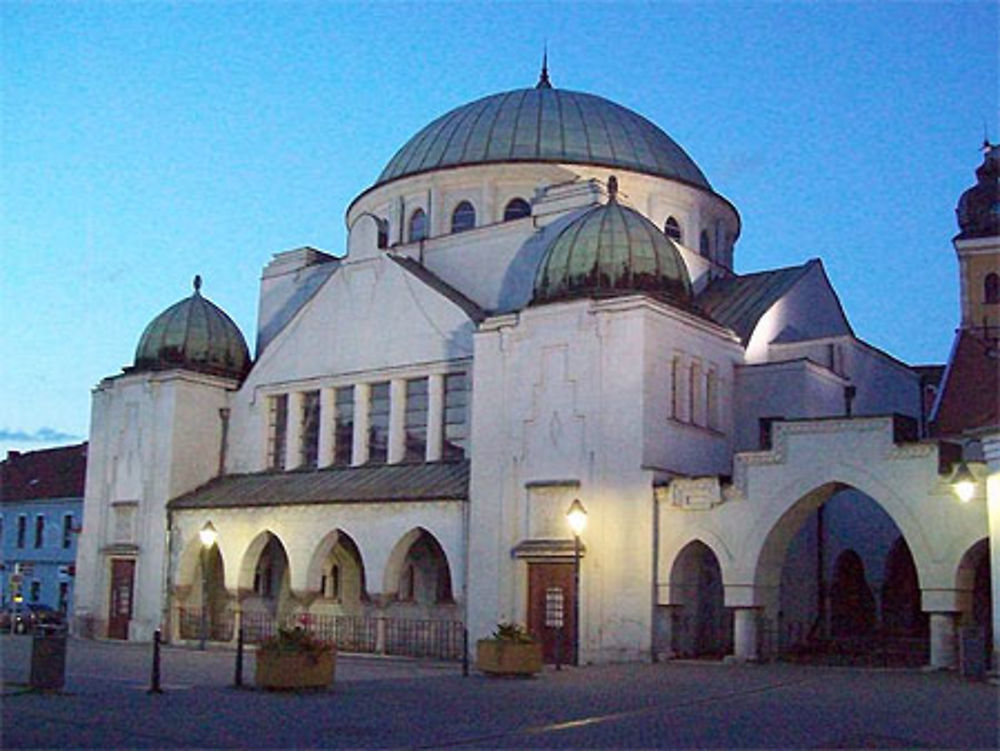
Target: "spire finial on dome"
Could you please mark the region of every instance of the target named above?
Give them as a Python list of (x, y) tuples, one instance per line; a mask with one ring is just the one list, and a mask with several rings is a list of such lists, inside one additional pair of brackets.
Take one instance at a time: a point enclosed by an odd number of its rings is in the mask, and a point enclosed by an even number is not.
[(200, 290), (202, 285), (202, 277), (199, 275), (195, 275), (193, 282), (193, 285), (195, 294), (200, 294)]
[(618, 186), (618, 181), (616, 175), (611, 175), (608, 179), (607, 187), (609, 198), (609, 202), (614, 202), (617, 200)]
[(537, 83), (535, 88), (538, 89), (548, 88), (549, 89), (553, 88), (549, 76), (547, 66), (547, 42), (543, 49), (543, 58), (542, 67), (538, 83)]

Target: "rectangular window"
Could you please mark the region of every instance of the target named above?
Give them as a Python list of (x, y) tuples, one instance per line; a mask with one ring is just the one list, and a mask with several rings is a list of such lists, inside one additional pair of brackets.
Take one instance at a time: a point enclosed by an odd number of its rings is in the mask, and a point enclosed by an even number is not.
[(369, 398), (369, 426), (368, 459), (370, 463), (385, 463), (387, 459), (390, 409), (390, 386), (389, 381), (371, 384)]
[(671, 362), (671, 415), (674, 420), (682, 420), (681, 409), (681, 391), (680, 387), (681, 367), (681, 362), (679, 357), (674, 357)]
[(30, 586), (29, 595), (31, 602), (35, 603), (39, 602), (41, 595), (41, 582), (37, 580), (31, 580)]
[(72, 543), (73, 525), (73, 516), (70, 514), (65, 514), (63, 518), (62, 535), (62, 548), (65, 549), (70, 548)]
[(720, 426), (719, 407), (719, 391), (718, 374), (714, 369), (710, 369), (707, 375), (706, 384), (707, 426), (713, 430), (718, 430)]
[(283, 470), (286, 465), (286, 446), (288, 403), (288, 394), (283, 394), (269, 397), (268, 450), (268, 467), (273, 470)]
[(759, 444), (761, 450), (768, 450), (772, 449), (773, 428), (773, 423), (783, 419), (782, 417), (763, 417), (759, 419)]
[(334, 455), (334, 465), (346, 466), (351, 465), (353, 446), (354, 412), (354, 386), (336, 388), (334, 398), (335, 417), (334, 428), (335, 432), (334, 441), (335, 450)]
[(702, 368), (700, 363), (696, 362), (691, 364), (690, 375), (689, 398), (689, 421), (693, 424), (704, 425), (702, 409), (703, 409), (702, 398)]
[(26, 531), (27, 519), (26, 515), (22, 514), (18, 516), (17, 531), (17, 548), (24, 548), (26, 543)]
[(320, 391), (311, 391), (303, 394), (302, 403), (301, 426), (301, 447), (300, 466), (307, 468), (316, 468), (318, 464), (318, 456), (320, 417)]
[(40, 514), (36, 516), (35, 522), (34, 543), (34, 548), (41, 548), (44, 544), (44, 536), (45, 516)]
[(468, 445), (467, 410), (468, 402), (468, 384), (467, 373), (446, 374), (444, 381), (444, 443), (441, 458), (448, 461), (465, 458)]
[(60, 611), (64, 614), (68, 613), (69, 599), (69, 582), (59, 582), (59, 597), (58, 606)]
[(412, 462), (424, 462), (426, 455), (428, 412), (428, 377), (406, 380), (405, 435), (405, 461)]

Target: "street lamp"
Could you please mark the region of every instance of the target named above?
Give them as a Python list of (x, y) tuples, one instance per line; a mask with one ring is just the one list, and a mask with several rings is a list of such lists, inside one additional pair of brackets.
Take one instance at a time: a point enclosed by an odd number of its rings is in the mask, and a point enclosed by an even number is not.
[(969, 502), (972, 498), (975, 492), (976, 486), (976, 479), (965, 462), (961, 460), (951, 480), (951, 484), (952, 488), (959, 500), (965, 503)]
[(204, 650), (206, 645), (207, 631), (207, 614), (209, 605), (208, 594), (208, 553), (216, 541), (218, 533), (209, 520), (198, 533), (202, 544), (201, 555), (201, 568), (202, 576), (201, 599), (202, 599), (199, 649)]
[(573, 661), (575, 665), (579, 665), (580, 620), (579, 615), (580, 585), (580, 536), (587, 524), (587, 513), (579, 499), (574, 499), (566, 514), (567, 520), (574, 535), (574, 632)]

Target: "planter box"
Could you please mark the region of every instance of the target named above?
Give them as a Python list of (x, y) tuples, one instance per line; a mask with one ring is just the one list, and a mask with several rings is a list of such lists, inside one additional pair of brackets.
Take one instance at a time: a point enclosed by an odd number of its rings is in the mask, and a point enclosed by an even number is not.
[(257, 651), (256, 658), (255, 685), (261, 688), (275, 690), (320, 689), (329, 687), (333, 683), (335, 669), (336, 655), (334, 649), (318, 655), (291, 653), (273, 653)]
[(513, 676), (529, 676), (541, 672), (543, 664), (541, 643), (521, 643), (488, 639), (477, 641), (477, 651), (476, 668), (489, 675)]

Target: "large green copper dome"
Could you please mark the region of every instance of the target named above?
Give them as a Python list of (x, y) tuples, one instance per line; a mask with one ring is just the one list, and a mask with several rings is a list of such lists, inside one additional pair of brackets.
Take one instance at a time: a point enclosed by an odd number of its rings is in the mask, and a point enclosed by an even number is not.
[(226, 313), (200, 294), (201, 279), (196, 276), (194, 294), (170, 307), (154, 319), (146, 328), (137, 346), (133, 370), (143, 371), (179, 368), (239, 379), (246, 375), (250, 365), (249, 351), (242, 333)]
[(573, 221), (555, 238), (543, 257), (537, 272), (532, 304), (584, 297), (603, 297), (640, 292), (683, 305), (691, 301), (691, 283), (686, 267), (678, 249), (668, 237), (640, 213), (619, 203), (616, 196), (616, 182), (613, 176), (609, 182), (609, 203), (592, 207)]
[(520, 89), (488, 96), (457, 108), (436, 119), (416, 134), (395, 154), (376, 181), (378, 185), (406, 176), (439, 169), (466, 165), (511, 162), (546, 162), (584, 164), (620, 168), (677, 180), (710, 190), (710, 185), (702, 172), (682, 148), (657, 126), (637, 113), (599, 96), (552, 88), (544, 68), (542, 78), (536, 88)]

